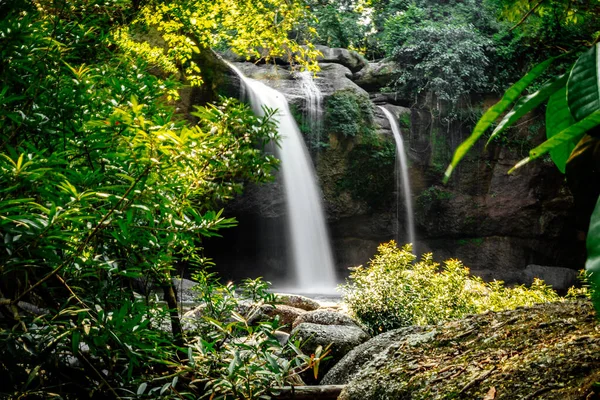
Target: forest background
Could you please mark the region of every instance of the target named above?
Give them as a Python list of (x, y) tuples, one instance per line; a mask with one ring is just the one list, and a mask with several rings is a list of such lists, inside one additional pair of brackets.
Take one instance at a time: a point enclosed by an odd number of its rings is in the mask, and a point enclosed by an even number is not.
[[(369, 59), (389, 57), (401, 65), (397, 80), (388, 88), (416, 98), (429, 94), (452, 109), (473, 94), (501, 94), (533, 66), (549, 57), (562, 56), (530, 89), (533, 94), (543, 80), (561, 76), (598, 38), (598, 4), (592, 1), (566, 2), (548, 0), (410, 1), (184, 0), (172, 2), (153, 0), (107, 0), (43, 1), (0, 1), (0, 240), (4, 245), (0, 255), (0, 338), (5, 345), (0, 350), (0, 393), (18, 398), (141, 398), (145, 396), (182, 398), (199, 394), (256, 397), (319, 360), (301, 355), (293, 344), (282, 350), (273, 335), (276, 326), (267, 323), (253, 328), (244, 323), (248, 315), (223, 323), (240, 300), (233, 296), (236, 286), (219, 284), (202, 252), (203, 240), (236, 223), (222, 214), (222, 208), (249, 182), (269, 181), (279, 161), (262, 149), (266, 143), (278, 140), (273, 109), (260, 119), (238, 100), (226, 98), (191, 110), (183, 109), (178, 90), (187, 87), (211, 87), (211, 72), (202, 62), (207, 52), (230, 50), (252, 59), (270, 62), (277, 57), (288, 57), (297, 69), (317, 69), (315, 44), (354, 49)], [(172, 276), (180, 265), (194, 270), (201, 287), (199, 294), (210, 306), (210, 316), (191, 342), (182, 329)], [(239, 367), (235, 351), (225, 351), (227, 339), (241, 332), (264, 340), (251, 349), (254, 361)], [(265, 302), (271, 300), (262, 281), (247, 281), (241, 288), (244, 298)], [(270, 358), (273, 348), (290, 353), (292, 361), (279, 363)], [(140, 290), (139, 284), (161, 289), (166, 308), (147, 290)]]

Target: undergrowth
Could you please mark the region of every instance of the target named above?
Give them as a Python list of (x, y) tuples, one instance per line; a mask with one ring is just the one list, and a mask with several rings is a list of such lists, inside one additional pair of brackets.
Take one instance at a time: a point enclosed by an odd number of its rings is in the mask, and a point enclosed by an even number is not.
[(417, 262), (409, 244), (399, 249), (395, 242), (391, 241), (380, 245), (377, 253), (366, 267), (360, 266), (352, 271), (346, 284), (342, 285), (343, 297), (353, 315), (357, 318), (374, 334), (405, 326), (434, 324), (447, 320), (461, 318), (469, 314), (478, 313), (490, 310), (497, 311), (532, 305), (538, 303), (558, 301), (562, 298), (541, 280), (535, 279), (531, 287), (519, 286), (508, 288), (500, 281), (486, 283), (480, 278), (469, 274), (469, 270), (460, 261), (453, 259), (447, 260), (443, 266), (433, 261), (433, 254), (427, 253)]

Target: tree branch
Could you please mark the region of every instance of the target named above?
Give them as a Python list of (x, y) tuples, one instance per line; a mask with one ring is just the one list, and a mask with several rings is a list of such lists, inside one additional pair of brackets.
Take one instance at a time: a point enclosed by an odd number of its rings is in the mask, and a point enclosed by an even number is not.
[(539, 2), (526, 13), (518, 23), (509, 29), (509, 32), (511, 32), (516, 28), (522, 24), (544, 1), (545, 0), (540, 0)]

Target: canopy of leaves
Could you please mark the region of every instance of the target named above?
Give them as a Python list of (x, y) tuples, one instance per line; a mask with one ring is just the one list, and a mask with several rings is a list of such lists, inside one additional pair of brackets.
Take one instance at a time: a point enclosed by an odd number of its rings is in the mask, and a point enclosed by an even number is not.
[[(135, 392), (136, 385), (168, 370), (178, 372), (173, 363), (184, 343), (170, 274), (177, 267), (197, 267), (207, 265), (202, 256), (202, 238), (218, 235), (218, 230), (236, 224), (233, 219), (225, 218), (219, 208), (243, 189), (244, 182), (269, 180), (278, 160), (262, 150), (266, 143), (278, 140), (272, 109), (258, 119), (246, 105), (230, 99), (196, 110), (197, 124), (190, 124), (175, 107), (181, 82), (201, 84), (201, 75), (191, 55), (223, 42), (247, 54), (258, 44), (275, 54), (296, 52), (298, 62), (310, 62), (287, 34), (303, 10), (300, 3), (283, 1), (218, 1), (146, 2), (118, 0), (40, 1), (12, 2), (9, 9), (0, 4), (0, 235), (4, 250), (0, 253), (0, 339), (5, 345), (0, 350), (0, 397), (53, 396), (57, 398), (124, 397)], [(151, 297), (134, 296), (133, 285), (142, 295), (149, 286), (162, 287), (169, 313)], [(150, 31), (159, 32), (160, 46), (132, 37)], [(176, 379), (159, 386), (161, 396), (171, 395)], [(170, 330), (156, 329), (170, 320)], [(231, 387), (214, 391), (231, 394)]]

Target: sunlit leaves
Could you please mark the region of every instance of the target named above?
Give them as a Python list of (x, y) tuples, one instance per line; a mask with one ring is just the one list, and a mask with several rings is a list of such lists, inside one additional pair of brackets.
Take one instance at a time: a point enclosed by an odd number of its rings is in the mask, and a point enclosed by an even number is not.
[(212, 2), (197, 0), (186, 0), (175, 2), (163, 2), (151, 3), (142, 8), (139, 16), (131, 27), (124, 27), (117, 31), (115, 36), (120, 46), (159, 67), (166, 73), (182, 73), (189, 84), (199, 86), (202, 82), (202, 72), (198, 63), (196, 54), (202, 51), (208, 51), (212, 48), (231, 48), (234, 52), (247, 57), (270, 60), (275, 57), (286, 57), (291, 61), (311, 70), (318, 68), (315, 60), (319, 52), (309, 43), (305, 46), (291, 38), (290, 34), (299, 21), (306, 18), (307, 11), (303, 3), (297, 0), (289, 1), (275, 0), (261, 1), (243, 0), (245, 1), (220, 0)]
[[(165, 313), (152, 307), (152, 299), (146, 289), (142, 300), (134, 300), (133, 284), (142, 277), (150, 284), (166, 285), (176, 264), (185, 260), (186, 265), (210, 265), (201, 255), (202, 239), (236, 224), (219, 209), (249, 181), (267, 181), (277, 160), (262, 152), (262, 146), (276, 136), (272, 113), (257, 119), (246, 106), (229, 99), (206, 110), (197, 127), (176, 114), (167, 103), (181, 85), (165, 77), (178, 71), (200, 49), (192, 38), (173, 37), (192, 52), (179, 59), (159, 45), (130, 41), (128, 36), (109, 35), (125, 20), (128, 1), (112, 0), (101, 2), (66, 2), (65, 9), (43, 8), (52, 3), (43, 3), (29, 14), (0, 15), (0, 54), (2, 58), (0, 100), (0, 220), (0, 293), (16, 306), (9, 309), (11, 318), (2, 318), (2, 343), (10, 341), (10, 347), (0, 349), (0, 373), (19, 392), (42, 391), (61, 380), (57, 376), (77, 376), (59, 384), (63, 396), (79, 384), (92, 395), (131, 385), (135, 375), (147, 373), (151, 366), (171, 363), (173, 334), (156, 329)], [(90, 354), (90, 375), (79, 376), (79, 367), (65, 362), (66, 358), (81, 361)], [(32, 317), (20, 307), (21, 302), (42, 305)], [(160, 388), (166, 396), (177, 383), (176, 379)], [(182, 71), (188, 75), (200, 72), (188, 64)], [(145, 62), (137, 57), (146, 51), (151, 52)], [(94, 383), (103, 380), (102, 390)], [(109, 372), (97, 375), (93, 370)], [(57, 367), (63, 372), (54, 376)]]
[(485, 283), (480, 278), (470, 275), (468, 269), (459, 260), (447, 260), (442, 267), (433, 261), (433, 254), (424, 254), (420, 260), (416, 261), (409, 244), (400, 250), (393, 241), (379, 245), (378, 252), (368, 265), (355, 268), (351, 273), (348, 283), (342, 287), (344, 300), (349, 306), (351, 312), (375, 334), (405, 326), (435, 324), (446, 320), (460, 318), (468, 314), (491, 310), (498, 311), (543, 302), (555, 301), (560, 298), (554, 291), (539, 280), (535, 281), (531, 288), (520, 286), (506, 288), (502, 282)]
[(575, 120), (580, 121), (594, 112), (600, 109), (600, 43), (597, 44), (581, 55), (572, 68), (567, 86), (567, 96), (569, 108)]
[[(574, 120), (566, 103), (566, 85), (551, 96), (548, 101), (546, 115), (546, 135), (548, 139), (554, 136), (566, 128), (574, 124)], [(553, 161), (562, 173), (565, 173), (566, 164), (576, 144), (576, 140), (570, 140), (565, 143), (550, 150), (550, 155)]]
[[(534, 67), (530, 72), (523, 77), (506, 91), (500, 101), (487, 110), (477, 123), (472, 133), (455, 151), (453, 158), (444, 175), (444, 182), (447, 182), (455, 167), (490, 126), (495, 122), (497, 118), (509, 108), (511, 104), (515, 102), (524, 90), (550, 66), (554, 59), (549, 59)], [(504, 125), (508, 128), (508, 123)]]

